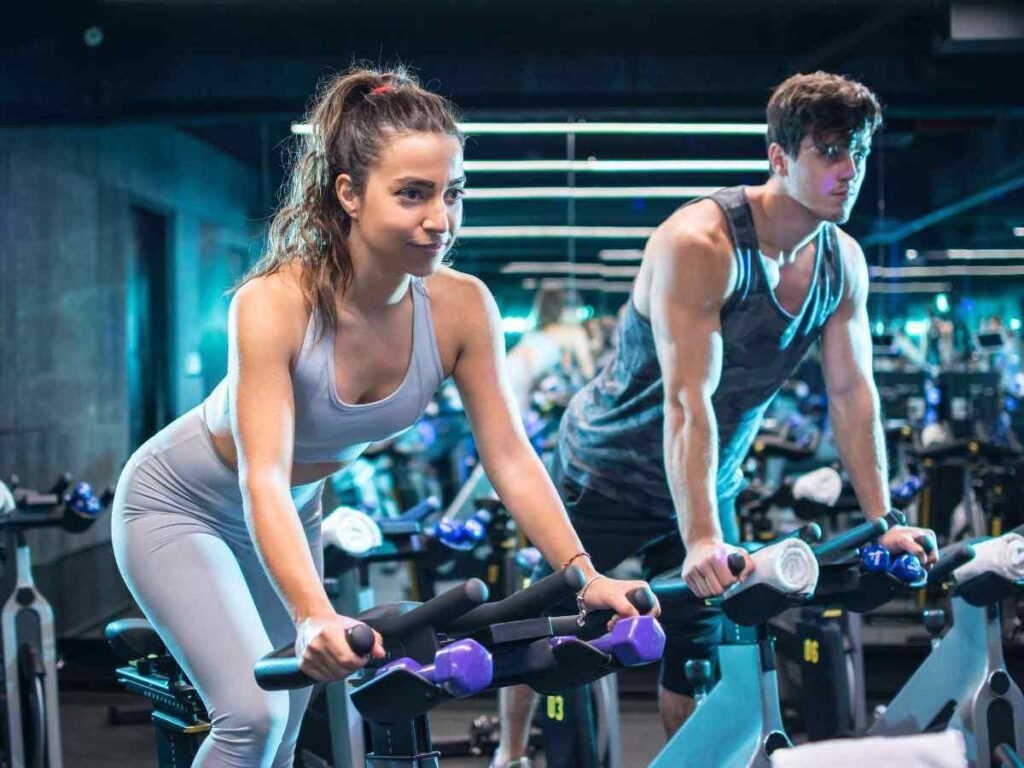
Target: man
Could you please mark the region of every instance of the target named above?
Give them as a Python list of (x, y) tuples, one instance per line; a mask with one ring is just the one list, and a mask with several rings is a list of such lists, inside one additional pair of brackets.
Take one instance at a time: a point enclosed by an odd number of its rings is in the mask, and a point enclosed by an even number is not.
[[(870, 329), (867, 316), (868, 270), (860, 245), (838, 227), (847, 221), (864, 179), (872, 137), (882, 121), (877, 97), (862, 84), (833, 74), (818, 72), (789, 78), (774, 90), (767, 108), (769, 179), (761, 186), (725, 189), (677, 210), (651, 236), (620, 327), (617, 355), (598, 377), (574, 397), (563, 420), (552, 473), (578, 533), (600, 572), (639, 552), (650, 575), (682, 563), (682, 576), (698, 596), (718, 595), (736, 580), (725, 564), (738, 536), (733, 503), (742, 486), (741, 467), (770, 400), (819, 337), (835, 441), (865, 516), (882, 517), (889, 509), (884, 437), (872, 370)], [(683, 672), (686, 659), (711, 656), (720, 630), (720, 614), (710, 608), (699, 620), (680, 623), (663, 614), (667, 640), (659, 700), (664, 726), (671, 736), (693, 710), (692, 692)], [(508, 693), (497, 765), (521, 765), (532, 697), (521, 691)], [(925, 562), (936, 560), (914, 539), (932, 532), (897, 526), (880, 540), (889, 550), (910, 552)]]

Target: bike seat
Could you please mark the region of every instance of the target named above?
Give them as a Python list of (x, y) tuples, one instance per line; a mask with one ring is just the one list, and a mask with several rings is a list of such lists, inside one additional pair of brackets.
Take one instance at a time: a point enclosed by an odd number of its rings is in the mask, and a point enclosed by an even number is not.
[(119, 657), (124, 661), (129, 661), (154, 655), (158, 656), (168, 654), (165, 645), (148, 621), (144, 619), (122, 619), (108, 624), (105, 629), (105, 638)]

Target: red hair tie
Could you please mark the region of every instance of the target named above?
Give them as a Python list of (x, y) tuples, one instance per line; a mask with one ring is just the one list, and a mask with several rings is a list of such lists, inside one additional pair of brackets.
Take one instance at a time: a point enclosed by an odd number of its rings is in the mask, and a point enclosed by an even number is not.
[(394, 85), (386, 84), (376, 87), (370, 91), (371, 95), (378, 95), (392, 92), (395, 90)]

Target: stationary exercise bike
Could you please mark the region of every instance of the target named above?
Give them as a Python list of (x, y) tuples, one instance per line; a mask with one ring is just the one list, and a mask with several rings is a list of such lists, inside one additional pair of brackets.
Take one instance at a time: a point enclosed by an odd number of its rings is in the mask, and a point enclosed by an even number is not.
[[(812, 548), (822, 533), (814, 523), (751, 554), (756, 570), (745, 582), (736, 585), (712, 602), (720, 603), (725, 616), (723, 639), (719, 651), (719, 679), (712, 689), (713, 669), (708, 660), (691, 660), (686, 663), (686, 674), (694, 689), (698, 707), (650, 765), (658, 768), (725, 766), (732, 768), (768, 768), (774, 751), (792, 746), (781, 719), (773, 643), (767, 621), (789, 608), (814, 602), (837, 604), (856, 613), (870, 610), (909, 590), (922, 588), (928, 579), (919, 564), (915, 567), (907, 555), (888, 563), (865, 545), (888, 530), (888, 521), (884, 518), (863, 524)], [(663, 612), (684, 611), (700, 603), (675, 570), (658, 577), (651, 584), (662, 605)], [(728, 565), (735, 575), (743, 571), (743, 557), (733, 554)], [(936, 566), (947, 573), (964, 561), (953, 557)]]
[[(146, 619), (122, 619), (106, 626), (105, 637), (123, 664), (116, 671), (118, 683), (152, 703), (152, 721), (155, 727), (158, 765), (162, 768), (186, 768), (191, 765), (203, 740), (211, 729), (208, 713), (197, 691)], [(335, 511), (324, 523), (326, 571), (331, 575), (325, 586), (337, 611), (350, 615), (360, 612), (360, 601), (365, 600), (365, 567), (368, 563), (415, 556), (426, 549), (423, 519), (440, 508), (435, 499), (428, 499), (398, 518), (376, 521), (355, 510)], [(363, 723), (351, 705), (343, 682), (325, 686), (324, 696), (311, 702), (300, 733), (298, 752), (341, 766), (350, 766), (364, 754)]]
[(124, 665), (116, 669), (117, 681), (127, 689), (144, 697), (152, 703), (152, 721), (155, 727), (158, 768), (190, 768), (204, 737), (210, 732), (209, 716), (198, 692), (146, 619), (123, 619), (108, 624), (105, 629), (105, 638)]
[(869, 729), (871, 735), (905, 735), (952, 728), (963, 733), (969, 759), (980, 768), (999, 768), (1011, 756), (1018, 760), (1024, 745), (1024, 695), (1008, 672), (1003, 655), (999, 604), (1007, 595), (1018, 594), (1024, 586), (1024, 537), (1018, 529), (1003, 536), (973, 540), (974, 558), (951, 573), (955, 583), (951, 590), (952, 626), (940, 640), (945, 616), (934, 611), (925, 621), (935, 640), (930, 654)]
[(0, 724), (0, 764), (7, 768), (61, 768), (62, 764), (57, 684), (57, 659), (53, 609), (33, 583), (31, 551), (23, 533), (28, 529), (57, 527), (72, 533), (82, 532), (92, 525), (114, 494), (109, 488), (101, 498), (97, 498), (88, 483), (79, 483), (72, 488), (70, 475), (65, 473), (46, 494), (19, 486), (17, 477), (12, 477), (8, 486), (0, 482), (0, 530), (3, 536), (5, 561), (1, 578), (3, 606), (0, 616), (0, 644), (3, 656), (3, 685)]
[[(525, 682), (540, 693), (583, 685), (618, 669), (659, 660), (664, 648), (664, 634), (656, 620), (647, 615), (620, 621), (612, 632), (599, 636), (611, 615), (605, 611), (592, 614), (580, 625), (574, 617), (552, 619), (540, 617), (545, 608), (576, 593), (583, 585), (580, 569), (572, 568), (558, 572), (497, 603), (484, 604), (488, 592), (480, 580), (471, 580), (422, 605), (405, 603), (376, 607), (359, 618), (382, 634), (388, 655), (386, 663), (369, 669), (352, 693), (352, 702), (370, 724), (372, 751), (365, 756), (368, 768), (403, 766), (439, 767), (441, 754), (433, 749), (426, 713), (440, 703), (486, 690)], [(272, 690), (310, 685), (312, 681), (299, 671), (292, 646), (285, 646), (267, 657), (256, 666), (258, 684)], [(351, 647), (365, 653), (372, 645), (372, 635), (361, 626), (349, 631)], [(633, 594), (633, 604), (652, 605), (649, 595)]]

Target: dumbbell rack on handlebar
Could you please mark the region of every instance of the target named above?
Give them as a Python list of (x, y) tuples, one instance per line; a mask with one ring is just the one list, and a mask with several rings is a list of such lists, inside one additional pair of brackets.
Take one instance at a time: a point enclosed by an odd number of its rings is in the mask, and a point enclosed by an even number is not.
[(43, 493), (19, 486), (17, 477), (11, 477), (8, 487), (0, 482), (0, 524), (7, 561), (0, 579), (3, 601), (0, 611), (0, 641), (3, 657), (3, 712), (0, 739), (6, 766), (13, 768), (62, 768), (62, 759), (57, 692), (57, 659), (53, 609), (36, 587), (33, 577), (31, 551), (24, 534), (27, 529), (57, 527), (73, 533), (84, 531), (94, 523), (102, 509), (112, 501), (113, 492), (108, 488), (101, 499), (95, 497), (89, 484), (81, 483), (71, 488), (71, 476), (65, 473), (48, 493)]

